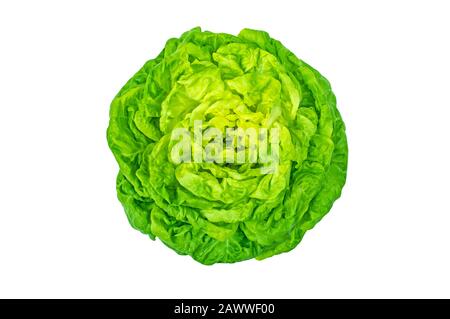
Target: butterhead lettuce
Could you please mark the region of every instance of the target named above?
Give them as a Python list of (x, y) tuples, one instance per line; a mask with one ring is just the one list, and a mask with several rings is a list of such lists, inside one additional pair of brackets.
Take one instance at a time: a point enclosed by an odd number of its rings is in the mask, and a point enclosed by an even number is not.
[[(333, 203), (340, 195), (346, 178), (348, 152), (344, 124), (336, 107), (336, 99), (326, 79), (265, 32), (245, 29), (237, 36), (221, 33), (204, 32), (197, 27), (183, 34), (180, 38), (168, 40), (162, 52), (154, 59), (148, 61), (121, 89), (111, 104), (107, 141), (120, 167), (117, 179), (117, 192), (131, 226), (153, 239), (157, 238), (181, 255), (190, 255), (202, 264), (229, 263), (255, 258), (262, 259), (293, 249), (301, 240), (306, 231), (310, 229), (330, 210)], [(256, 129), (256, 147), (249, 138), (238, 144), (240, 136), (215, 139), (215, 156), (212, 160), (202, 156), (212, 138), (206, 133), (213, 128), (218, 132), (224, 132), (228, 129)], [(180, 139), (173, 139), (174, 132), (180, 129), (191, 138), (179, 145)], [(226, 160), (228, 155), (235, 159), (239, 152), (252, 151), (254, 156), (245, 155), (240, 162)], [(269, 162), (260, 156), (262, 147), (275, 153)], [(189, 157), (174, 159), (172, 155), (182, 149), (192, 152)], [(275, 128), (278, 145), (265, 138), (264, 134), (275, 136)], [(196, 161), (193, 154), (200, 154)]]

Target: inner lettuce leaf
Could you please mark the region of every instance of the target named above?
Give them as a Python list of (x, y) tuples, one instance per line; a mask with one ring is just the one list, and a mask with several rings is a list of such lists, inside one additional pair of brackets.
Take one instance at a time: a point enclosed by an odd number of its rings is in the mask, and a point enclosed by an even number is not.
[[(336, 100), (328, 81), (315, 70), (263, 31), (244, 29), (237, 36), (221, 33), (205, 32), (196, 27), (178, 38), (168, 40), (162, 52), (154, 59), (148, 61), (121, 89), (111, 104), (107, 141), (120, 167), (117, 179), (118, 197), (132, 226), (153, 239), (157, 238), (181, 255), (189, 255), (202, 264), (231, 263), (254, 258), (260, 260), (292, 249), (298, 245), (306, 231), (312, 228), (331, 208), (334, 201), (339, 197), (346, 178), (348, 152), (344, 124), (336, 107)], [(236, 127), (265, 129), (278, 128), (280, 141), (278, 159), (271, 170), (264, 170), (266, 163), (229, 163), (216, 161), (192, 162), (176, 162), (170, 157), (175, 142), (170, 138), (175, 129), (182, 128), (194, 134), (196, 121), (203, 121), (200, 130), (204, 132), (213, 127), (221, 131)], [(192, 149), (204, 146), (203, 139), (200, 143), (192, 142)]]

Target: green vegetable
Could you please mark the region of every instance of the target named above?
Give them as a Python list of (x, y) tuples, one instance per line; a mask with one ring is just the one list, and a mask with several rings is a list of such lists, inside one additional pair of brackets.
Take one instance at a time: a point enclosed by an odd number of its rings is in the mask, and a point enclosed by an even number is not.
[[(301, 240), (306, 231), (312, 228), (331, 208), (334, 201), (340, 196), (346, 177), (348, 151), (344, 124), (336, 107), (336, 100), (326, 79), (265, 32), (245, 29), (236, 36), (206, 32), (196, 28), (185, 33), (178, 39), (169, 39), (164, 49), (156, 58), (147, 62), (126, 84), (112, 101), (107, 135), (108, 143), (120, 167), (117, 182), (118, 197), (132, 226), (153, 239), (157, 237), (165, 244), (181, 255), (187, 254), (203, 264), (230, 263), (253, 258), (262, 259), (293, 249)], [(252, 147), (250, 138), (245, 136), (239, 145), (233, 137), (223, 138), (223, 145), (231, 141), (231, 148), (220, 149), (221, 138), (215, 139), (213, 144), (208, 144), (211, 139), (207, 132), (212, 128), (224, 133), (231, 128), (255, 129), (259, 133), (257, 147)], [(264, 147), (269, 148), (270, 162), (261, 157), (251, 160), (249, 154), (242, 163), (230, 162), (225, 158), (228, 151), (234, 156), (240, 152), (260, 151)], [(203, 156), (208, 145), (218, 145), (215, 159), (209, 160)], [(279, 144), (275, 145), (261, 138), (265, 128), (269, 135), (279, 136)], [(181, 142), (172, 133), (181, 128), (192, 138)], [(175, 159), (171, 156), (181, 150), (192, 151), (191, 157)], [(192, 160), (193, 154), (200, 154), (201, 161)]]

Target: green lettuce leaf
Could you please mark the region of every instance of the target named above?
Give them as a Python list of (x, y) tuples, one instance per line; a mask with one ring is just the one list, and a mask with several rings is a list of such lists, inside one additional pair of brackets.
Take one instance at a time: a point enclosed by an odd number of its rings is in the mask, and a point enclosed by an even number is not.
[[(189, 255), (203, 264), (230, 263), (254, 258), (261, 259), (291, 250), (298, 245), (306, 231), (312, 228), (330, 210), (333, 203), (340, 195), (346, 178), (348, 152), (344, 124), (336, 107), (336, 100), (329, 83), (326, 79), (265, 32), (245, 29), (236, 36), (220, 33), (205, 32), (196, 27), (176, 39), (170, 39), (158, 57), (147, 62), (125, 85), (111, 103), (107, 141), (120, 167), (117, 179), (118, 197), (132, 226), (153, 239), (157, 237), (166, 245), (182, 255)], [(258, 162), (229, 163), (217, 160), (226, 157), (227, 150), (217, 149), (218, 157), (214, 160), (200, 162), (174, 161), (171, 155), (175, 143), (171, 138), (175, 129), (181, 128), (195, 136), (195, 124), (202, 120), (201, 133), (213, 128), (221, 132), (229, 128), (277, 129), (279, 133), (279, 152), (276, 163)], [(191, 141), (193, 150), (205, 147), (207, 141)], [(250, 146), (244, 145), (245, 151), (250, 151)]]

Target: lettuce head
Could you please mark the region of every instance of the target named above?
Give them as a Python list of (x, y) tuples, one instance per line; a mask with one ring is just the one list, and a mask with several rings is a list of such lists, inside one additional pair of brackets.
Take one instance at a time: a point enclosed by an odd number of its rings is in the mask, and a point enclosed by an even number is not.
[(298, 245), (306, 231), (312, 228), (330, 210), (333, 203), (340, 195), (346, 178), (348, 152), (344, 124), (336, 107), (336, 100), (328, 81), (310, 66), (298, 58), (278, 41), (271, 38), (266, 32), (244, 29), (237, 36), (221, 33), (204, 32), (198, 27), (185, 33), (179, 38), (170, 39), (157, 57), (148, 61), (122, 88), (111, 103), (107, 141), (120, 167), (115, 187), (131, 226), (153, 239), (157, 237), (166, 245), (182, 255), (189, 255), (202, 264), (229, 263), (255, 258), (262, 259), (291, 250)]

